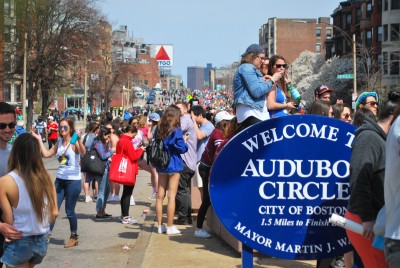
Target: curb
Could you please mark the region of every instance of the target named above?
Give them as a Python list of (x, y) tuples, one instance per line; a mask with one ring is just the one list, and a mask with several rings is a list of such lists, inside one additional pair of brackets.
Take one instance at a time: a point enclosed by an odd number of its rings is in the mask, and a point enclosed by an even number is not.
[(145, 258), (146, 250), (150, 242), (151, 237), (154, 233), (156, 227), (154, 222), (156, 217), (155, 210), (155, 201), (153, 201), (149, 207), (149, 211), (141, 227), (141, 229), (134, 246), (134, 250), (132, 250), (127, 262), (126, 268), (137, 267), (142, 267)]

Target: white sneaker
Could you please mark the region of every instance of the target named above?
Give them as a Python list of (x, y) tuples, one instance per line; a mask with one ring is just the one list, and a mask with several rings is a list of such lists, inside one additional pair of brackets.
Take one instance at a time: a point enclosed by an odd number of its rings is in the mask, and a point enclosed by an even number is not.
[(170, 227), (166, 227), (166, 234), (169, 235), (174, 235), (182, 233), (177, 229), (177, 227), (176, 226), (172, 226)]
[(134, 217), (128, 216), (126, 217), (122, 217), (121, 220), (122, 224), (137, 224), (138, 222)]
[(134, 201), (133, 194), (130, 198), (130, 206), (135, 206), (136, 204), (135, 203), (135, 199)]
[(195, 237), (202, 238), (210, 238), (211, 236), (206, 230), (200, 229), (196, 229), (194, 235)]
[(90, 196), (86, 196), (85, 199), (85, 203), (89, 203), (93, 201), (91, 197)]
[(159, 226), (158, 227), (158, 234), (162, 234), (167, 232), (166, 226), (163, 224)]
[(112, 199), (112, 202), (120, 202), (120, 199), (119, 195), (114, 195)]
[(148, 199), (148, 200), (152, 201), (156, 200), (156, 195), (158, 195), (154, 192)]

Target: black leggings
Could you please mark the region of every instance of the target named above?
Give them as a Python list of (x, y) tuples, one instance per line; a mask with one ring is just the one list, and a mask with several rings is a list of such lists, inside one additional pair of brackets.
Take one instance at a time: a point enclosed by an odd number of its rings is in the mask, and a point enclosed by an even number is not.
[(124, 217), (129, 216), (130, 198), (133, 192), (133, 190), (135, 186), (128, 186), (124, 185), (123, 187), (123, 191), (122, 196), (120, 201), (121, 209), (121, 216)]
[(199, 174), (201, 177), (203, 184), (203, 196), (202, 203), (199, 209), (198, 213), (197, 224), (197, 228), (201, 229), (203, 227), (203, 223), (208, 209), (211, 204), (209, 193), (209, 188), (208, 184), (209, 184), (210, 167), (207, 166), (202, 163), (200, 163), (199, 168)]

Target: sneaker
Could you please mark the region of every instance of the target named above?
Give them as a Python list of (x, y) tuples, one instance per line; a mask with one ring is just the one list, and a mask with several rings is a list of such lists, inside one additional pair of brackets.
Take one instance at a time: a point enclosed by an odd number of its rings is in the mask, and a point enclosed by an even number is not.
[(163, 224), (159, 226), (158, 227), (158, 234), (162, 234), (167, 232), (167, 229), (165, 225)]
[(104, 220), (109, 219), (113, 216), (109, 214), (105, 214), (103, 215), (96, 215), (96, 220)]
[(157, 200), (156, 199), (156, 195), (158, 194), (154, 193), (147, 199), (151, 201)]
[(91, 197), (90, 196), (86, 196), (85, 199), (85, 203), (88, 203), (93, 201)]
[(210, 238), (211, 236), (206, 230), (200, 229), (196, 229), (194, 235), (195, 237), (202, 238)]
[(177, 226), (172, 226), (170, 227), (166, 227), (166, 234), (169, 235), (174, 235), (182, 233), (175, 227)]
[(138, 222), (134, 217), (126, 216), (128, 217), (123, 217), (121, 220), (122, 224), (137, 224)]
[(135, 201), (133, 197), (133, 194), (130, 198), (130, 206), (135, 206)]

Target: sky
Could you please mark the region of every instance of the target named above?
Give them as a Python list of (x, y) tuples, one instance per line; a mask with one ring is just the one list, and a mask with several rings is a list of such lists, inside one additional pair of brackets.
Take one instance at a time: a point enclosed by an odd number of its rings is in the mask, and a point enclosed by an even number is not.
[(172, 73), (176, 75), (181, 75), (186, 86), (187, 82), (187, 66), (200, 66), (205, 67), (207, 63), (212, 63), (217, 68), (230, 65), (234, 62), (240, 60), (240, 56), (250, 44), (258, 43), (258, 32), (262, 25), (266, 23), (269, 18), (292, 18), (301, 19), (308, 18), (329, 17), (338, 6), (341, 1), (337, 0), (281, 0), (274, 1), (268, 0), (200, 0), (196, 1), (188, 0), (146, 0), (142, 1), (124, 0), (101, 0), (99, 7), (110, 22), (114, 30), (118, 29), (120, 25), (127, 25), (130, 37), (143, 38), (146, 44), (172, 44), (174, 49)]

